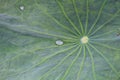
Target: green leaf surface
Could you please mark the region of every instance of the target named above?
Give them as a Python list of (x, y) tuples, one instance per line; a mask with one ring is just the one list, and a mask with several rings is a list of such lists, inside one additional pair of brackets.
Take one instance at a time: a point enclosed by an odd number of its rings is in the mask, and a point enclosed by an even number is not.
[(0, 80), (120, 80), (120, 0), (0, 0)]

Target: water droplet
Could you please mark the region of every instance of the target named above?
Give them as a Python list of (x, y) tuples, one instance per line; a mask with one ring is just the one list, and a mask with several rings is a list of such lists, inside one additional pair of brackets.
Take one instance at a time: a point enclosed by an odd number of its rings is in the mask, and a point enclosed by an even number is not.
[(24, 6), (20, 6), (20, 10), (24, 10)]
[(85, 36), (81, 38), (81, 42), (84, 44), (88, 43), (89, 38), (86, 36)]
[(58, 45), (63, 45), (63, 41), (59, 40), (57, 40), (56, 43)]

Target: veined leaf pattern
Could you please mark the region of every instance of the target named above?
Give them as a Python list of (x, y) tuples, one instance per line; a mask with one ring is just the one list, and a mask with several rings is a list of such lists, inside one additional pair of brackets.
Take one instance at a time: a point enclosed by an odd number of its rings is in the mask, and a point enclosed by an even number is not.
[[(119, 80), (120, 78), (120, 35), (119, 37), (120, 31), (120, 0), (0, 0), (0, 80)], [(57, 40), (62, 42), (62, 45), (57, 45), (56, 42)]]

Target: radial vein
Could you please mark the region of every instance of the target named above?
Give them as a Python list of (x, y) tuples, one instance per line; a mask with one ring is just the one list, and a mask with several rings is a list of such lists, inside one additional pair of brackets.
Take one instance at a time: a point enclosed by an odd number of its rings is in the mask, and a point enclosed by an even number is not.
[[(74, 38), (72, 39), (77, 38), (77, 34), (75, 37), (75, 35), (69, 34), (69, 37)], [(45, 26), (49, 26), (52, 27), (50, 25), (40, 24), (39, 25), (43, 27)], [(66, 32), (61, 32), (64, 34), (66, 34)], [(68, 34), (68, 33), (67, 32), (67, 34)]]
[(62, 59), (61, 60), (60, 62), (47, 72), (43, 75), (41, 77), (40, 75), (40, 80), (42, 80), (42, 78), (49, 74), (52, 70), (53, 71), (58, 67), (69, 57), (73, 54), (75, 53), (73, 52), (76, 52), (79, 48), (80, 47), (77, 48), (70, 53)]
[[(24, 31), (26, 29), (28, 31), (39, 34), (44, 35), (55, 37), (60, 38), (69, 39), (73, 40), (74, 39), (66, 36), (64, 36), (53, 34), (48, 33), (39, 31), (37, 30), (26, 28), (28, 29), (24, 28), (23, 27)], [(21, 26), (18, 26), (16, 27), (22, 29)]]
[(81, 34), (85, 33), (84, 32), (83, 27), (83, 25), (80, 18), (78, 10), (76, 6), (75, 0), (72, 0), (73, 4), (76, 14), (77, 18), (79, 22), (80, 28), (81, 26), (82, 33)]
[[(49, 46), (51, 47), (47, 47), (43, 48), (39, 47), (36, 49), (31, 49), (24, 52), (16, 52), (18, 53), (22, 53), (14, 56), (14, 57), (7, 59), (3, 61), (1, 62), (3, 63), (0, 63), (1, 64), (3, 64), (7, 62), (7, 61), (11, 61), (17, 59), (17, 58), (26, 54), (28, 53), (26, 52), (30, 52), (31, 54), (38, 50), (43, 49), (41, 50), (47, 49), (59, 47), (60, 46)], [(71, 45), (72, 46), (74, 44), (70, 44), (69, 43), (69, 47)], [(62, 48), (64, 46), (68, 46), (68, 45), (62, 45)]]
[(20, 74), (24, 73), (30, 70), (43, 63), (49, 59), (59, 54), (61, 54), (61, 53), (71, 49), (77, 46), (78, 45), (75, 45), (66, 49), (64, 49), (53, 54), (45, 57), (39, 62), (34, 65), (33, 65), (29, 68), (24, 71), (17, 73)]
[(90, 56), (92, 64), (92, 68), (93, 76), (94, 80), (96, 80), (96, 76), (95, 69), (94, 59), (91, 51), (88, 46), (87, 44), (86, 47)]
[(38, 31), (34, 30), (30, 29), (32, 30), (28, 29), (29, 30), (40, 34), (52, 36), (62, 38), (67, 39), (71, 39), (71, 38), (64, 36), (57, 35), (48, 33)]
[(96, 42), (92, 42), (91, 40), (91, 43), (99, 45), (102, 47), (107, 47), (105, 48), (116, 50), (120, 50), (120, 49), (112, 47), (108, 45)]
[(84, 65), (84, 63), (86, 56), (86, 50), (85, 46), (83, 47), (84, 51), (84, 55), (82, 61), (80, 65), (80, 68), (77, 75), (77, 79), (75, 80), (80, 80), (80, 75)]
[(119, 9), (114, 15), (103, 24), (93, 31), (90, 35), (93, 35), (94, 34), (103, 28), (103, 27), (114, 19), (120, 11)]
[(98, 49), (93, 46), (94, 45), (89, 44), (95, 51), (99, 53), (99, 55), (101, 55), (107, 63), (108, 65), (109, 63), (109, 65), (114, 72), (120, 77), (120, 76), (117, 71), (114, 67), (109, 61), (103, 54), (103, 53), (98, 50)]
[(43, 13), (49, 17), (49, 18), (55, 22), (61, 27), (76, 35), (79, 35), (73, 31), (69, 28), (68, 27), (68, 26), (63, 25), (65, 24), (60, 23), (60, 21), (59, 21), (51, 15), (49, 13), (41, 8), (40, 9), (41, 5), (38, 4), (36, 0), (35, 1), (37, 7), (39, 7), (37, 8), (41, 10), (42, 9)]
[(63, 73), (62, 71), (58, 76), (56, 76), (55, 80), (59, 80), (61, 76)]
[(65, 11), (63, 6), (60, 1), (56, 0), (62, 11), (64, 15), (69, 22), (77, 32), (81, 35), (80, 31), (78, 29), (75, 25), (67, 15)]
[(100, 34), (99, 34), (95, 36), (89, 37), (92, 38), (97, 38), (101, 36), (102, 36), (115, 32), (117, 30), (111, 30), (111, 31)]
[(88, 33), (89, 34), (90, 34), (92, 30), (95, 26), (100, 18), (101, 15), (106, 2), (108, 1), (106, 0), (104, 0), (104, 1), (98, 13), (98, 15), (96, 19), (90, 29)]
[[(73, 31), (67, 26), (65, 26), (65, 25), (61, 23), (51, 15), (46, 11), (44, 10), (42, 10), (43, 12), (45, 14), (49, 17), (60, 26), (65, 29), (76, 35), (79, 35), (77, 34)], [(35, 2), (38, 7), (39, 10), (40, 8), (40, 10), (42, 9), (38, 6), (42, 6), (38, 4), (36, 0), (35, 1)]]
[(74, 59), (65, 72), (64, 75), (61, 80), (65, 80), (65, 79), (71, 68), (79, 57), (81, 53), (82, 49), (82, 47), (80, 47), (79, 53), (77, 53), (76, 57)]
[(103, 38), (99, 39), (92, 39), (90, 40), (97, 41), (112, 41), (119, 40), (120, 38), (120, 37), (116, 37), (112, 39), (110, 38), (111, 39), (107, 38), (109, 39), (103, 39), (105, 38), (101, 39)]
[(89, 0), (87, 0), (86, 5), (86, 11), (87, 9), (86, 14), (86, 24), (85, 29), (85, 33), (86, 35), (88, 26), (89, 14)]

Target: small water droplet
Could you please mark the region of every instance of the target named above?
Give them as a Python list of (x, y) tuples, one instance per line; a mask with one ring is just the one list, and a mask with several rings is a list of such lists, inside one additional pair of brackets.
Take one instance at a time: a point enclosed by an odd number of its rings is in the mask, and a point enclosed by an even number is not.
[(24, 10), (24, 6), (20, 6), (20, 10)]
[(56, 43), (58, 45), (63, 45), (63, 41), (61, 40), (57, 40)]

